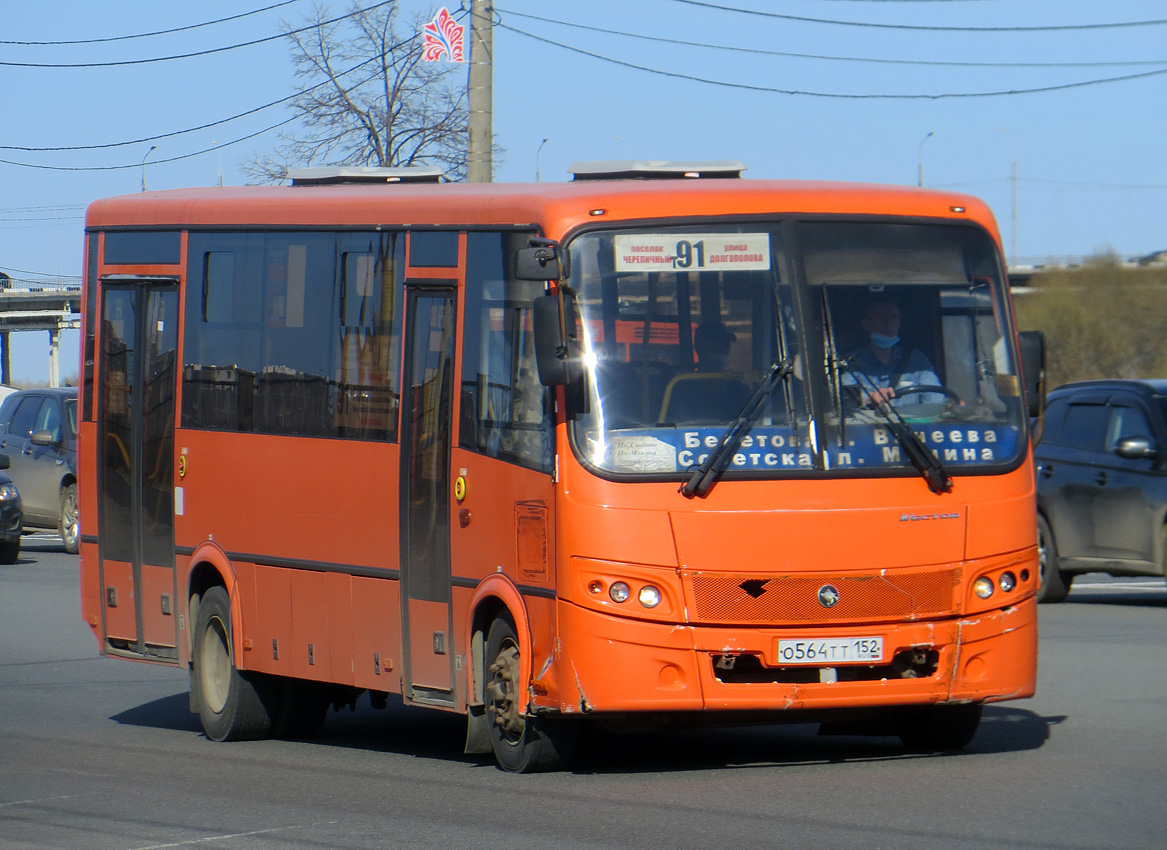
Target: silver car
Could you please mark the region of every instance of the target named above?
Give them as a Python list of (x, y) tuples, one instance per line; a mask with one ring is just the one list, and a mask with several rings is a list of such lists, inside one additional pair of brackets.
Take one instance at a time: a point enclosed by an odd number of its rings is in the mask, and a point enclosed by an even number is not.
[(9, 456), (12, 461), (7, 473), (18, 489), (23, 502), (23, 524), (25, 529), (53, 529), (61, 535), (67, 552), (77, 554), (80, 542), (77, 485), (77, 388), (25, 389), (10, 395), (0, 405), (0, 452)]

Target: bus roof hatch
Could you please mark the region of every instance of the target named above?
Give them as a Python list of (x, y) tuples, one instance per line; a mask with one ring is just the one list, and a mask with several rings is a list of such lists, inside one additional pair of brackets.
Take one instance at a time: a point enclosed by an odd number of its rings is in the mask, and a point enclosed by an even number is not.
[(379, 184), (392, 183), (440, 182), (445, 179), (445, 173), (439, 166), (421, 165), (417, 166), (385, 167), (363, 166), (341, 166), (288, 168), (286, 175), (292, 182), (292, 186), (305, 185), (327, 185), (375, 183)]
[(747, 166), (739, 160), (701, 161), (618, 160), (610, 161), (575, 162), (569, 168), (575, 180), (708, 178), (739, 178)]

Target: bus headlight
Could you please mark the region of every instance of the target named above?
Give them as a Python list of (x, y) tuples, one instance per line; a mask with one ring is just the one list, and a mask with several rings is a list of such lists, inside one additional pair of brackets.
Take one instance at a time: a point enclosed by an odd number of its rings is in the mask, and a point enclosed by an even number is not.
[(20, 496), (16, 486), (10, 483), (0, 485), (0, 501), (7, 501), (18, 500)]
[(659, 589), (652, 585), (646, 585), (639, 590), (638, 599), (641, 605), (649, 609), (654, 608), (661, 603), (661, 593)]
[(999, 585), (1003, 592), (1010, 592), (1014, 590), (1017, 584), (1015, 575), (1011, 571), (1006, 571), (1000, 576)]
[(609, 590), (609, 596), (614, 602), (621, 603), (625, 602), (631, 597), (631, 591), (629, 585), (623, 581), (613, 582)]
[(988, 577), (983, 576), (975, 580), (973, 587), (974, 592), (980, 599), (988, 599), (993, 595), (994, 589), (994, 585), (992, 579)]

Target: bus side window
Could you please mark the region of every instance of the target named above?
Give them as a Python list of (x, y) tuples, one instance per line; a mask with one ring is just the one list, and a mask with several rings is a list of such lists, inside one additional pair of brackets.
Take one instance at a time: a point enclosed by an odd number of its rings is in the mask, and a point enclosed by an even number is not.
[(338, 383), (339, 397), (335, 416), (338, 436), (396, 441), (397, 437), (399, 402), (398, 374), (400, 369), (397, 327), (403, 270), (399, 253), (403, 239), (396, 233), (366, 235), (354, 234), (341, 236), (339, 323), (339, 350), (333, 357), (333, 379)]
[(547, 473), (552, 467), (551, 391), (539, 382), (535, 360), (531, 303), (543, 290), (541, 282), (512, 280), (504, 260), (525, 243), (528, 234), (469, 233), (467, 249), (467, 283), (463, 349), (461, 414), (459, 446)]

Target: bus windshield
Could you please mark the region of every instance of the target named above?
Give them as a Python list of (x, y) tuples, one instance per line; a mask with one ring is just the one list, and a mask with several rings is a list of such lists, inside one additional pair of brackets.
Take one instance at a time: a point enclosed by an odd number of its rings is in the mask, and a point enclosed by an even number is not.
[[(1016, 462), (1026, 443), (1021, 387), (999, 257), (992, 239), (978, 228), (924, 223), (827, 221), (748, 223), (588, 232), (570, 243), (584, 351), (586, 400), (574, 417), (571, 430), (575, 451), (587, 465), (604, 474), (679, 478), (700, 464), (749, 407), (749, 427), (734, 429), (736, 445), (725, 464), (724, 476), (773, 477), (837, 474), (913, 474), (924, 451), (953, 474), (999, 470)], [(783, 374), (759, 403), (755, 393), (765, 376)]]

